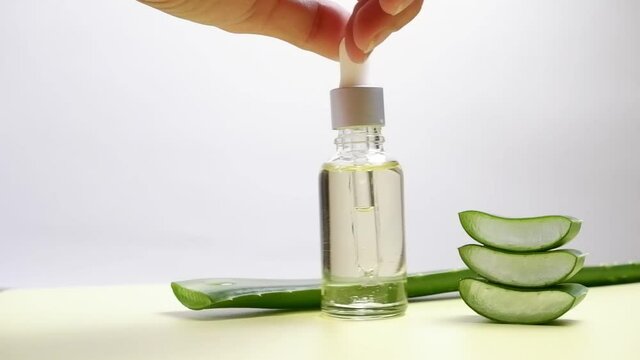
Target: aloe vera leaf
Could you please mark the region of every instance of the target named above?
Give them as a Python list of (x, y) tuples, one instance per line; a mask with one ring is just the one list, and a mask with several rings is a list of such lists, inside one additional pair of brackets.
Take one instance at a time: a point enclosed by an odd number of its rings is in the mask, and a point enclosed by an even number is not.
[(586, 266), (569, 280), (573, 283), (579, 283), (590, 287), (622, 284), (640, 282), (640, 262), (629, 262), (624, 264), (606, 264), (595, 266)]
[(479, 245), (470, 244), (460, 247), (458, 250), (463, 261), (468, 267), (479, 275), (493, 282), (505, 285), (524, 287), (545, 287), (566, 281), (574, 275), (584, 266), (585, 255), (578, 250), (566, 249), (541, 252), (521, 253), (507, 252)]
[[(200, 279), (175, 282), (171, 284), (174, 294), (181, 303), (190, 309), (197, 310), (212, 308), (259, 308), (282, 309), (320, 309), (320, 280), (276, 280), (254, 279)], [(477, 276), (473, 271), (466, 269), (456, 269), (443, 271), (409, 274), (407, 281), (407, 290), (409, 298), (458, 291), (458, 284), (461, 279)], [(640, 282), (640, 262), (618, 265), (606, 265), (585, 267), (569, 280), (587, 286), (615, 285), (627, 283)]]
[(506, 218), (478, 211), (465, 211), (458, 214), (462, 226), (469, 236), (481, 243), (488, 246), (509, 251), (525, 252), (549, 250), (563, 245), (569, 242), (579, 233), (582, 221), (573, 217), (556, 215), (525, 218)]
[[(235, 278), (223, 279), (216, 279), (198, 279), (175, 282), (171, 283), (172, 290), (181, 303), (192, 310), (198, 310), (212, 308), (243, 308), (302, 309), (320, 308), (320, 281), (307, 279), (303, 280), (244, 279)], [(419, 273), (408, 276), (406, 289), (409, 297), (415, 297), (457, 291), (459, 281), (464, 278), (477, 275), (468, 269), (459, 269), (433, 272)]]
[(406, 288), (408, 297), (418, 297), (438, 294), (457, 291), (459, 281), (465, 278), (476, 276), (476, 273), (468, 269), (454, 269), (452, 270), (445, 270), (420, 273), (415, 273), (408, 275)]
[(320, 295), (319, 282), (315, 280), (283, 280), (261, 279), (231, 279), (199, 279), (176, 282), (171, 283), (172, 290), (181, 303), (192, 310), (198, 310), (210, 308), (251, 308), (294, 309), (316, 308), (320, 307)]
[(585, 286), (573, 283), (569, 284), (562, 284), (542, 289), (531, 289), (513, 288), (491, 283), (483, 279), (468, 278), (461, 281), (459, 287), (460, 295), (467, 305), (477, 313), (485, 317), (499, 322), (525, 324), (540, 324), (549, 322), (558, 318), (582, 301), (588, 290)]

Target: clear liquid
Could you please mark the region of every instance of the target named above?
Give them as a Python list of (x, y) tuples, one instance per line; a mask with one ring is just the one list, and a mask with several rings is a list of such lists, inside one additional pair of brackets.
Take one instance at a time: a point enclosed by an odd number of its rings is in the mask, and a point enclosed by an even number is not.
[(325, 313), (334, 317), (363, 319), (395, 316), (403, 314), (407, 305), (405, 286), (406, 279), (403, 212), (403, 176), (398, 162), (388, 162), (380, 165), (353, 165), (341, 166), (329, 163), (324, 165), (320, 177), (322, 216), (323, 278), (322, 295), (322, 308)]

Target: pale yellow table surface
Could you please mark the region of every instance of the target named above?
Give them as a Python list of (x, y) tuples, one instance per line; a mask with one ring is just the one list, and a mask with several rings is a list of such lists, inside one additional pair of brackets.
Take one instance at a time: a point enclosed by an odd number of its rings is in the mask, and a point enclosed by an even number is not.
[(213, 310), (197, 312), (186, 310), (174, 298), (168, 286), (134, 286), (24, 290), (6, 290), (0, 293), (0, 360), (48, 359), (209, 359), (480, 359), (640, 359), (640, 284), (591, 288), (585, 300), (553, 325), (539, 326), (508, 325), (492, 323), (476, 315), (459, 298), (412, 302), (405, 317), (375, 321), (347, 321), (324, 318), (318, 311), (284, 312), (241, 310)]

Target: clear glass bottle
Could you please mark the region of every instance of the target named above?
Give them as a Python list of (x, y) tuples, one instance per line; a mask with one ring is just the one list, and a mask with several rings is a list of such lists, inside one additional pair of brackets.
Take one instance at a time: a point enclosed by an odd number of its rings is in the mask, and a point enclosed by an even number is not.
[[(381, 134), (381, 128), (384, 123), (382, 112), (374, 111), (363, 117), (361, 110), (371, 109), (368, 101), (344, 111), (344, 106), (337, 105), (332, 91), (332, 111), (337, 106), (338, 115), (333, 111), (334, 126), (339, 132), (335, 143), (338, 151), (331, 160), (323, 165), (320, 175), (320, 196), (321, 200), (323, 277), (322, 294), (322, 311), (329, 316), (352, 319), (373, 319), (403, 315), (407, 306), (403, 203), (403, 175), (399, 164), (388, 157), (383, 148), (384, 138)], [(370, 100), (382, 102), (381, 88), (364, 88), (369, 89), (379, 89), (379, 95), (374, 95)], [(359, 110), (358, 115), (353, 115), (353, 110)], [(370, 119), (371, 114), (379, 114)]]

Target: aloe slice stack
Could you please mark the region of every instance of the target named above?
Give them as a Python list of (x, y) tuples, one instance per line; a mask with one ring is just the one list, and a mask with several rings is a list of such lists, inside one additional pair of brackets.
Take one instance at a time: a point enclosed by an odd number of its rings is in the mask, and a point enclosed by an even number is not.
[(578, 250), (570, 249), (552, 250), (569, 242), (579, 233), (581, 221), (572, 217), (564, 216), (547, 216), (528, 218), (505, 218), (478, 211), (466, 211), (459, 214), (461, 224), (467, 234), (483, 245), (469, 244), (459, 248), (460, 256), (467, 266), (482, 278), (465, 278), (459, 282), (459, 291), (466, 304), (479, 314), (493, 320), (506, 323), (537, 324), (546, 323), (556, 319), (578, 304), (586, 296), (587, 288), (579, 284), (566, 283), (583, 267), (585, 255)]

